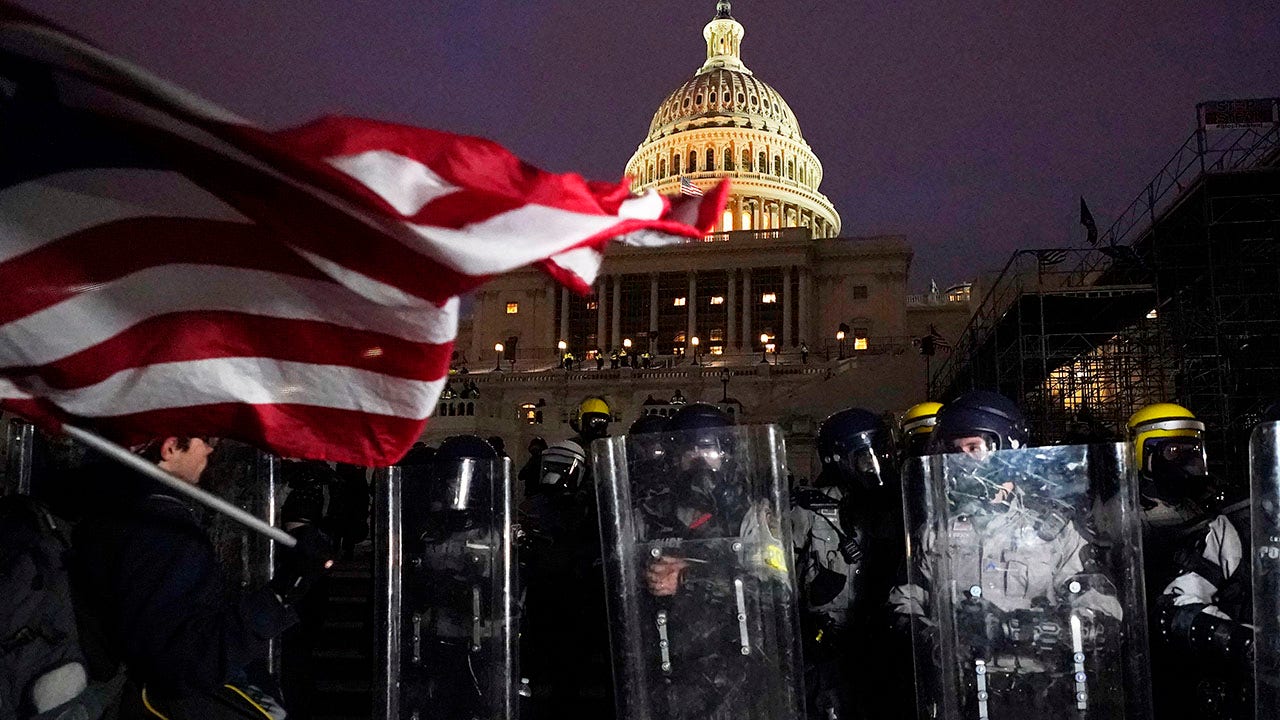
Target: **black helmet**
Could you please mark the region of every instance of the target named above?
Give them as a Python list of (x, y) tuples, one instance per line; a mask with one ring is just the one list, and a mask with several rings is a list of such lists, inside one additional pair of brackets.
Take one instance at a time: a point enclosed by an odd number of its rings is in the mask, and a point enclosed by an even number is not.
[(955, 441), (971, 438), (981, 438), (986, 451), (1003, 450), (1022, 448), (1029, 446), (1029, 433), (1025, 418), (1015, 403), (1000, 394), (987, 391), (970, 391), (945, 404), (937, 415), (937, 424), (933, 433), (935, 443), (933, 447), (934, 452), (942, 453), (965, 452)]
[(867, 489), (883, 487), (896, 476), (897, 465), (891, 430), (879, 416), (865, 409), (849, 408), (829, 416), (820, 426), (817, 443), (820, 459), (824, 468), (843, 484), (855, 481)]
[(488, 502), (491, 489), (493, 466), (499, 455), (487, 441), (475, 435), (459, 435), (450, 437), (443, 441), (436, 452), (431, 465), (432, 486), (430, 490), (430, 506), (432, 511), (465, 511)]
[(723, 472), (727, 463), (732, 459), (733, 442), (732, 433), (725, 430), (734, 426), (733, 419), (726, 413), (713, 405), (705, 403), (693, 403), (683, 407), (668, 420), (666, 427), (669, 449), (668, 454), (678, 472), (697, 468), (717, 473)]
[(628, 430), (627, 435), (638, 435), (662, 432), (666, 427), (667, 422), (665, 418), (659, 415), (653, 414), (642, 415), (634, 421)]

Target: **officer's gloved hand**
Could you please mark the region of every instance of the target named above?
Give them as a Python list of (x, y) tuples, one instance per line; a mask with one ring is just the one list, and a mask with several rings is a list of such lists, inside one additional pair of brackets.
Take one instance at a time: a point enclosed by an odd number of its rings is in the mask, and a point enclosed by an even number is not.
[(282, 548), (282, 556), (269, 586), (285, 605), (289, 605), (300, 599), (323, 574), (333, 565), (335, 554), (333, 544), (327, 535), (312, 525), (306, 524), (289, 531), (298, 540), (294, 548)]

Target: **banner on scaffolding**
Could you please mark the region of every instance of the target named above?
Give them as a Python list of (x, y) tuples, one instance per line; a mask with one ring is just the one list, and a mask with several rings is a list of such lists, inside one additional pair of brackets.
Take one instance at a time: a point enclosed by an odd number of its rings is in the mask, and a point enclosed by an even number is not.
[(1202, 103), (1198, 106), (1201, 129), (1265, 128), (1280, 123), (1280, 113), (1276, 107), (1280, 101), (1276, 98), (1217, 101)]

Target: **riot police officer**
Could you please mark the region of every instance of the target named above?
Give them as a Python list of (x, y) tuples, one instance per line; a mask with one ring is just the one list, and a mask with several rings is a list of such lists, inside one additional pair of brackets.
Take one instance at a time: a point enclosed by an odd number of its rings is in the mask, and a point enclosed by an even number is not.
[(666, 424), (660, 453), (650, 444), (629, 438), (611, 441), (600, 456), (602, 514), (608, 527), (611, 606), (619, 712), (629, 720), (645, 717), (686, 718), (795, 718), (800, 711), (794, 606), (788, 557), (789, 527), (783, 521), (781, 439), (775, 428), (737, 428), (730, 417), (710, 404), (692, 403), (679, 410)]
[[(959, 397), (939, 410), (930, 448), (943, 455), (908, 467), (922, 476), (905, 484), (931, 496), (905, 507), (924, 516), (913, 522), (915, 552), (908, 583), (890, 593), (894, 610), (914, 634), (922, 711), (946, 717), (1010, 717), (1064, 718), (1121, 717), (1127, 701), (1119, 630), (1127, 607), (1140, 594), (1127, 568), (1113, 569), (1093, 560), (1078, 524), (1091, 491), (1089, 469), (1101, 464), (1084, 445), (1029, 449), (1029, 432), (1023, 415), (1013, 402), (995, 393), (974, 390)], [(1098, 450), (1113, 462), (1122, 462), (1118, 445)]]
[(889, 591), (903, 556), (898, 464), (892, 431), (879, 416), (865, 409), (849, 408), (827, 418), (820, 426), (817, 443), (822, 468), (814, 487), (795, 488), (792, 493), (792, 532), (798, 558), (808, 711), (813, 718), (884, 717), (882, 686), (886, 655), (866, 651), (872, 647), (884, 648), (890, 640), (883, 632), (889, 618), (883, 617), (883, 599)]
[(579, 592), (578, 543), (583, 517), (576, 505), (576, 494), (585, 472), (586, 459), (582, 448), (571, 440), (552, 444), (541, 454), (539, 480), (520, 508), (521, 542), (521, 570), (525, 596), (521, 648), (522, 667), (530, 682), (529, 718), (556, 717), (578, 706), (579, 649), (575, 644), (576, 633), (568, 631), (581, 611), (565, 599)]
[(1246, 546), (1249, 534), (1238, 531), (1249, 502), (1228, 503), (1222, 490), (1208, 474), (1203, 436), (1204, 426), (1187, 408), (1171, 403), (1159, 403), (1142, 408), (1131, 416), (1128, 425), (1140, 482), (1146, 538), (1147, 581), (1155, 600), (1154, 695), (1161, 717), (1239, 718), (1252, 716), (1249, 683), (1241, 677), (1252, 671), (1251, 648), (1251, 594)]

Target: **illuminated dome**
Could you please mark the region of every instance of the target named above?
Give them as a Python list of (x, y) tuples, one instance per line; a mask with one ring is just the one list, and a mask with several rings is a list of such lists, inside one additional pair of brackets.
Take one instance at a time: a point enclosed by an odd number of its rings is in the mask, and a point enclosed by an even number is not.
[(768, 230), (789, 227), (807, 227), (815, 237), (833, 237), (839, 234), (840, 216), (819, 188), (823, 167), (802, 136), (795, 114), (777, 91), (757, 77), (741, 62), (740, 50), (745, 28), (731, 16), (729, 1), (719, 1), (715, 18), (704, 27), (707, 55), (704, 65), (660, 104), (651, 121), (647, 137), (627, 164), (626, 172), (638, 192), (653, 188), (668, 194), (678, 194), (681, 176), (706, 189), (728, 175), (732, 180), (731, 199), (716, 230)]

